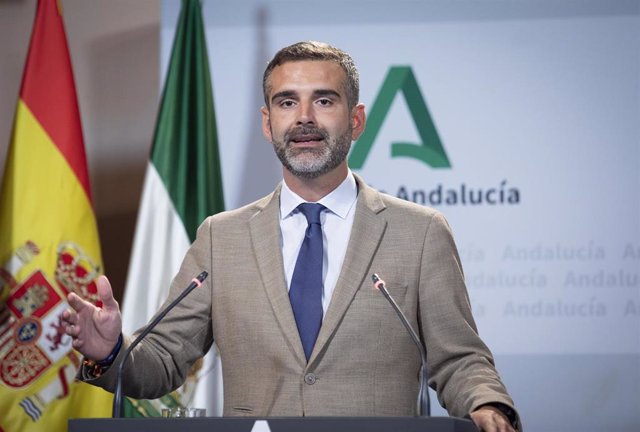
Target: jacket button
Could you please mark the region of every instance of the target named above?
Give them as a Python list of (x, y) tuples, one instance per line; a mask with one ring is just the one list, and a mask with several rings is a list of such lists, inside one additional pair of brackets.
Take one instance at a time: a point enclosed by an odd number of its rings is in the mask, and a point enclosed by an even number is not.
[(312, 385), (316, 382), (317, 378), (315, 374), (311, 373), (307, 373), (304, 377), (305, 384)]

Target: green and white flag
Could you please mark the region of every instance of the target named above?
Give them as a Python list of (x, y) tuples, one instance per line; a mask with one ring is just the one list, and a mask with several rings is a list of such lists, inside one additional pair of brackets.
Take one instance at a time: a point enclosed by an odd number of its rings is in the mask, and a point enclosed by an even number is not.
[[(194, 241), (197, 229), (205, 218), (224, 209), (224, 203), (210, 73), (200, 0), (183, 0), (156, 126), (149, 164), (146, 173), (123, 304), (123, 329), (128, 333), (145, 325), (166, 298), (170, 284), (190, 244)], [(199, 371), (194, 371), (181, 390), (154, 402), (130, 400), (126, 410), (127, 416), (156, 416), (163, 406), (185, 405), (207, 408), (208, 416), (221, 413), (221, 377), (218, 356), (213, 352), (208, 354)]]

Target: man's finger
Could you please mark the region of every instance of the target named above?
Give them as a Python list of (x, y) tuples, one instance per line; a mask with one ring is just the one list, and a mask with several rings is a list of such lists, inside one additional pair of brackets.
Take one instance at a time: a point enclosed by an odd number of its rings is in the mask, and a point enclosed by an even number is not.
[(84, 308), (91, 304), (87, 302), (80, 297), (76, 294), (74, 293), (70, 293), (67, 297), (68, 302), (71, 307), (77, 312), (79, 312)]
[(76, 324), (78, 321), (78, 317), (76, 312), (72, 309), (68, 309), (64, 311), (63, 312), (62, 317), (62, 321), (70, 325)]
[(119, 307), (117, 302), (113, 296), (113, 292), (109, 281), (107, 277), (103, 275), (100, 275), (96, 283), (97, 287), (98, 295), (103, 304), (103, 309), (106, 311), (118, 310)]
[(81, 330), (79, 326), (75, 325), (68, 325), (66, 329), (66, 333), (72, 337), (77, 338), (80, 333)]

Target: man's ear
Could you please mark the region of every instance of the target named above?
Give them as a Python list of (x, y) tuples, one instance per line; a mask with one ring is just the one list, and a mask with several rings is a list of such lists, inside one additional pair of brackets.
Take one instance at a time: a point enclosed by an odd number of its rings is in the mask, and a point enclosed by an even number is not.
[(270, 123), (270, 113), (269, 109), (265, 106), (263, 106), (260, 111), (261, 111), (262, 117), (262, 130), (263, 134), (268, 141), (272, 143), (272, 137)]
[(364, 130), (366, 123), (366, 118), (365, 107), (363, 103), (358, 103), (352, 110), (351, 116), (352, 126), (352, 141), (357, 140)]

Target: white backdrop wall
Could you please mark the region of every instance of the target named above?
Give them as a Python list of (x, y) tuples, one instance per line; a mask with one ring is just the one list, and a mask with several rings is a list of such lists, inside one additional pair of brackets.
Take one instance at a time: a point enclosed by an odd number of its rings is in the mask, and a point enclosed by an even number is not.
[[(422, 143), (403, 93), (397, 94), (359, 173), (380, 190), (441, 209), (448, 218), (456, 235), (479, 330), (496, 355), (497, 365), (522, 414), (527, 431), (638, 431), (640, 426), (640, 1), (489, 1), (215, 1), (203, 1), (220, 143), (225, 195), (228, 208), (235, 208), (270, 192), (281, 176), (278, 162), (260, 132), (261, 77), (265, 64), (280, 47), (301, 40), (323, 40), (344, 49), (353, 55), (361, 73), (361, 101), (370, 109), (391, 66), (408, 66), (415, 77), (452, 167), (435, 169), (418, 159), (391, 156), (392, 142)], [(161, 23), (161, 73), (165, 73), (180, 2), (164, 0)]]

